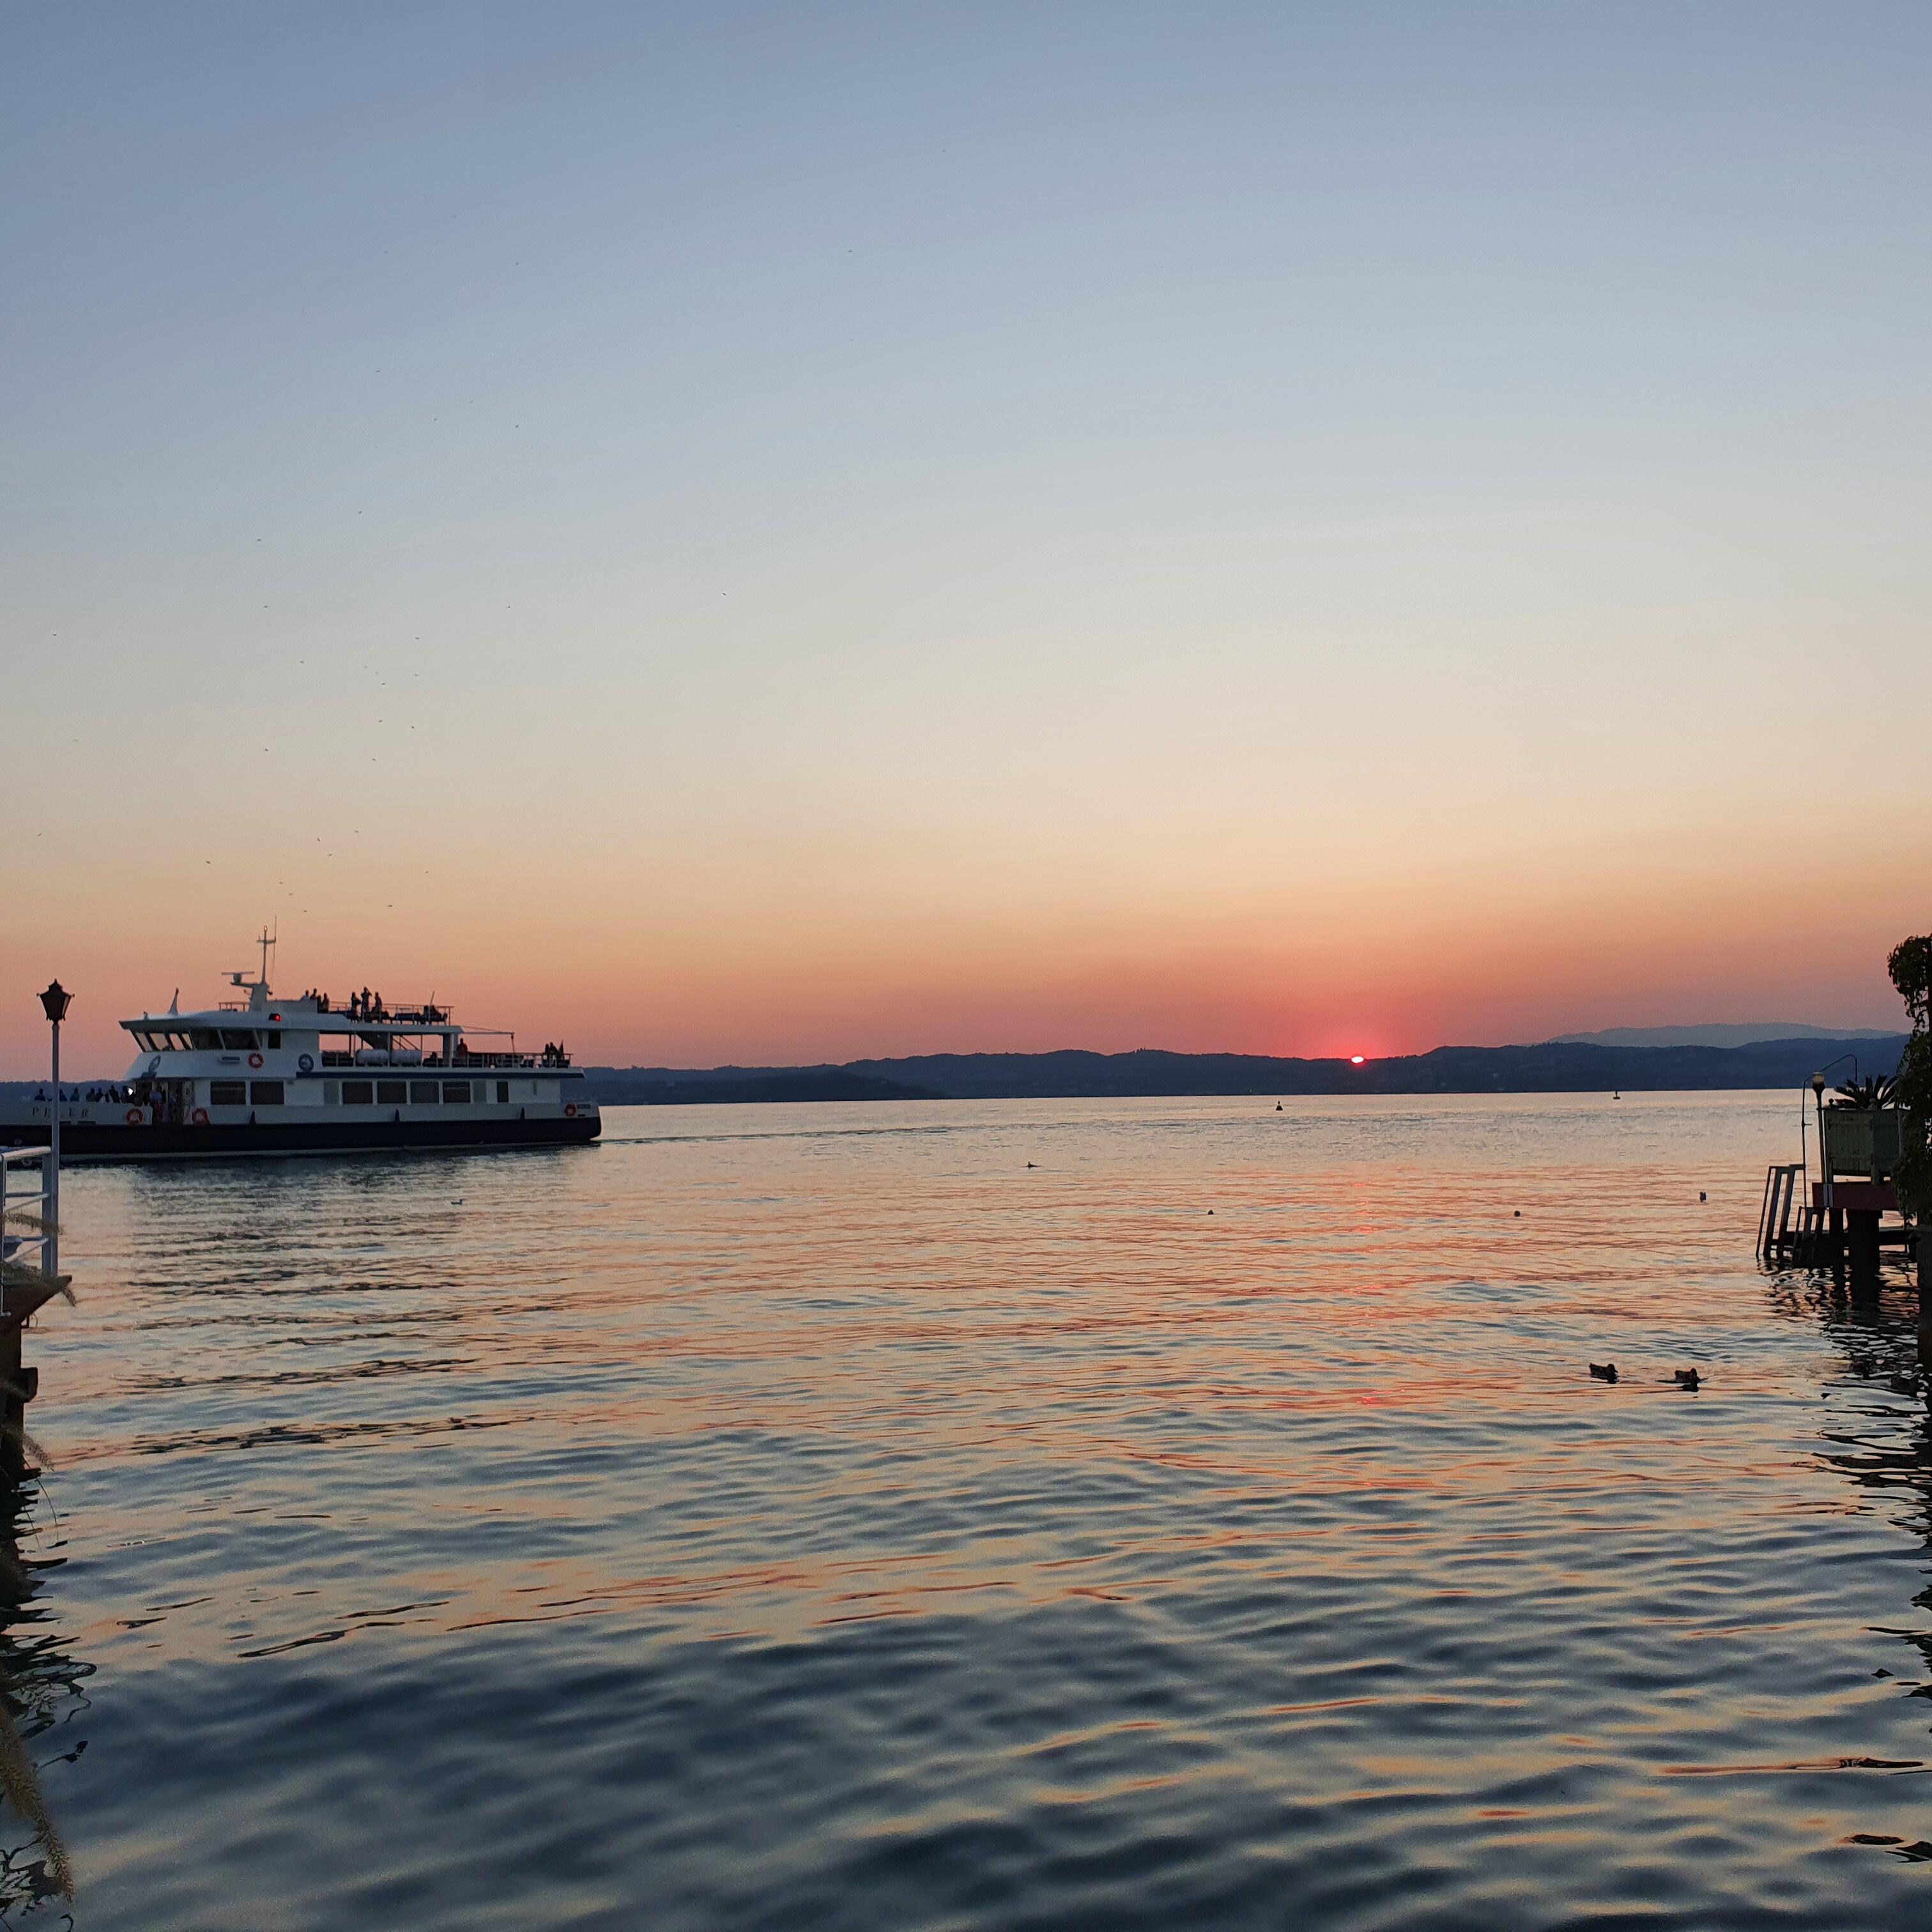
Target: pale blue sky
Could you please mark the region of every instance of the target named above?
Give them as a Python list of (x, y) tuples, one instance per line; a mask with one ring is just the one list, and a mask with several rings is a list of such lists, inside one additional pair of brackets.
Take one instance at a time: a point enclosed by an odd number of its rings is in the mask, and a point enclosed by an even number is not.
[[(1588, 1025), (1786, 1012), (1853, 1023), (1892, 1016), (1873, 948), (1932, 894), (1927, 233), (1932, 12), (1922, 6), (510, 8), (11, 7), (0, 26), (8, 734), (84, 751), (98, 774), (57, 808), (23, 798), (26, 887), (55, 890), (106, 996), (130, 922), (188, 974), (276, 915), (322, 969), (370, 953), (524, 957), (567, 925), (600, 1026), (641, 974), (665, 1058), (1033, 1044), (1313, 1045), (1308, 1000), (1272, 1018), (1264, 982), (1344, 983), (1349, 944), (1378, 951), (1403, 905), (1458, 958), (1464, 996), (1392, 984), (1360, 1016), (1402, 1044)], [(1821, 951), (1749, 915), (1841, 838), (1859, 848), (1852, 922)], [(1580, 869), (1606, 927), (1656, 936), (1613, 983), (1558, 960)], [(1890, 826), (1821, 797), (1805, 748), (1882, 745)], [(1496, 1000), (1470, 993), (1497, 919), (1528, 951), (1495, 961)], [(1256, 950), (1217, 1008), (1214, 966), (1234, 934)], [(1123, 993), (1122, 963), (1154, 960), (1162, 991)], [(1738, 961), (1775, 951), (1780, 974), (1739, 986)], [(520, 910), (478, 913), (512, 875)]]

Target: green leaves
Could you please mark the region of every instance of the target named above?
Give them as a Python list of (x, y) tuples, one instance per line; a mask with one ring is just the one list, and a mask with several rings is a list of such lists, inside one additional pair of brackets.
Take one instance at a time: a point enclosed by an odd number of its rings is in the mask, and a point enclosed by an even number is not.
[(1928, 1128), (1932, 1128), (1932, 935), (1918, 935), (1906, 939), (1893, 949), (1887, 962), (1890, 976), (1906, 1006), (1913, 1027), (1894, 1078), (1894, 1099), (1906, 1114), (1902, 1123), (1900, 1159), (1894, 1176), (1900, 1205), (1918, 1221), (1922, 1231), (1932, 1225), (1932, 1144), (1928, 1144)]
[(1888, 959), (1888, 971), (1906, 1007), (1914, 1030), (1923, 1030), (1932, 1024), (1932, 935), (1918, 935), (1906, 938), (1894, 948)]

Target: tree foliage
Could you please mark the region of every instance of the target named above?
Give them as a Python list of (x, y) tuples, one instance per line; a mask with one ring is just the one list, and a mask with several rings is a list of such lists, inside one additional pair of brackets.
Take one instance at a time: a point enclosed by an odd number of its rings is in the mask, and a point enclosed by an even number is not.
[(1932, 1223), (1932, 1144), (1928, 1144), (1928, 1126), (1932, 1125), (1932, 935), (1918, 935), (1906, 939), (1893, 950), (1888, 962), (1889, 974), (1911, 1017), (1912, 1030), (1896, 1072), (1894, 1099), (1908, 1112), (1903, 1128), (1900, 1160), (1895, 1176), (1900, 1205), (1918, 1220), (1922, 1229)]

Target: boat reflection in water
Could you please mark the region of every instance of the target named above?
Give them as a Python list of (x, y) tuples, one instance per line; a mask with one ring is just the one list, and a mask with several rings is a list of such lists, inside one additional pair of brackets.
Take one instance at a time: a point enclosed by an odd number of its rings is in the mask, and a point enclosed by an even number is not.
[[(90, 1932), (301, 1923), (311, 1931), (527, 1932), (529, 1927), (1116, 1926), (1406, 1932), (1412, 1926), (1916, 1928), (1932, 1922), (1928, 1482), (1932, 1436), (1898, 1264), (1876, 1301), (1755, 1264), (1752, 1214), (1788, 1112), (1779, 1094), (1297, 1102), (1008, 1102), (618, 1109), (598, 1154), (95, 1166), (74, 1174), (68, 1210), (82, 1298), (33, 1340), (68, 1567), (44, 1572), (66, 1642), (30, 1595), (15, 1620), (21, 1710)], [(20, 1828), (15, 1864), (46, 1891), (46, 1854)]]

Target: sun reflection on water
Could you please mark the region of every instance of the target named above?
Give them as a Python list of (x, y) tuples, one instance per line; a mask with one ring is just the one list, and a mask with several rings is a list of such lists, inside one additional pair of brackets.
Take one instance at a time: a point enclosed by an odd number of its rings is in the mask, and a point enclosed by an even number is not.
[(69, 1190), (82, 1304), (31, 1338), (67, 1561), (34, 1580), (58, 1713), (85, 1708), (89, 1747), (47, 1765), (48, 1802), (75, 1850), (90, 1924), (253, 1924), (298, 1894), (317, 1924), (582, 1923), (646, 1900), (658, 1925), (878, 1922), (1396, 1924), (1539, 1924), (1619, 1909), (1688, 1928), (1766, 1900), (1809, 1926), (1916, 1924), (1923, 1888), (1932, 1433), (1903, 1288), (1856, 1300), (1813, 1276), (1760, 1275), (1748, 1256), (1758, 1184), (1789, 1126), (1782, 1099), (1725, 1096), (1426, 1102), (1197, 1102), (627, 1111), (602, 1148), (560, 1155), (80, 1172)]

